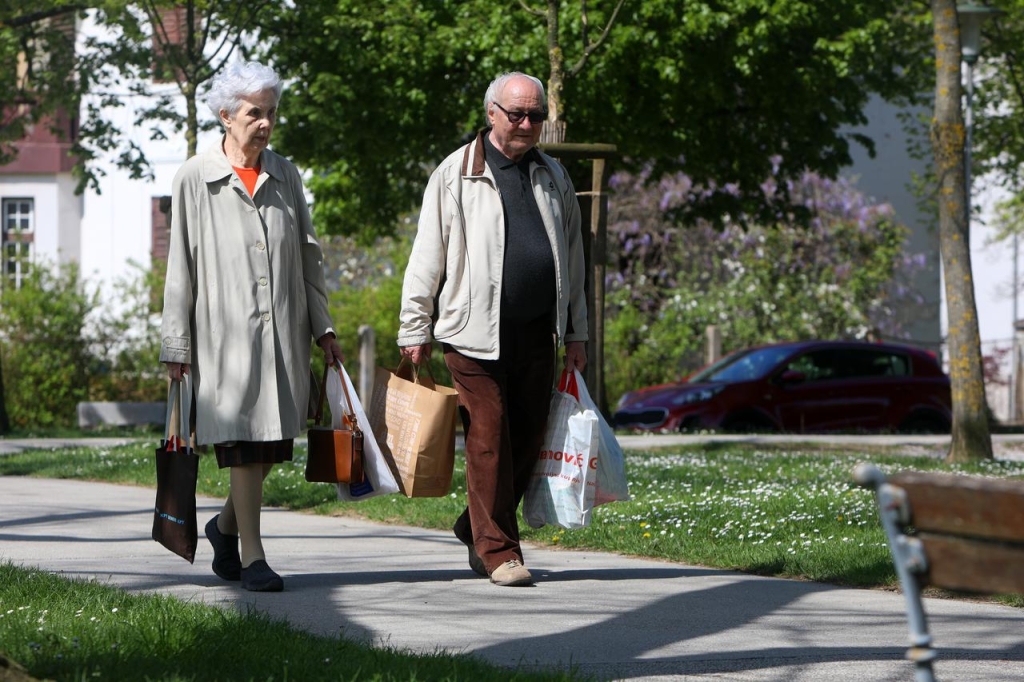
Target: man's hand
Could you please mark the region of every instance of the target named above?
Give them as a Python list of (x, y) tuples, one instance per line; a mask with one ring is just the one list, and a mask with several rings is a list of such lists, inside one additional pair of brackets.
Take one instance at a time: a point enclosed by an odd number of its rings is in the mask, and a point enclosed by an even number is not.
[(574, 340), (565, 344), (565, 367), (570, 370), (575, 369), (582, 373), (587, 363), (586, 343)]
[(400, 351), (402, 356), (410, 359), (414, 365), (418, 366), (424, 362), (429, 360), (432, 349), (432, 344), (428, 343), (426, 344), (401, 347)]

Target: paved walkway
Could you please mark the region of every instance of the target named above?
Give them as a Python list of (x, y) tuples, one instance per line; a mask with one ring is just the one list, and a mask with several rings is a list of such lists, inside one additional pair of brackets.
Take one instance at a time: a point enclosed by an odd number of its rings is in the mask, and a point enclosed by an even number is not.
[[(903, 660), (908, 638), (901, 595), (889, 591), (849, 589), (600, 553), (526, 547), (526, 560), (539, 582), (531, 588), (497, 588), (467, 569), (463, 546), (448, 533), (267, 509), (263, 518), (265, 544), (276, 570), (286, 579), (285, 593), (255, 595), (216, 578), (209, 567), (213, 552), (202, 537), (195, 565), (190, 565), (150, 540), (153, 494), (151, 489), (75, 481), (0, 477), (0, 560), (35, 566), (72, 578), (93, 579), (135, 592), (158, 593), (239, 609), (256, 608), (318, 634), (337, 635), (418, 652), (448, 651), (469, 653), (503, 666), (574, 666), (601, 679), (781, 681), (913, 680), (911, 664)], [(1024, 610), (957, 600), (928, 600), (927, 609), (940, 658), (936, 668), (940, 679), (967, 681), (1024, 680)], [(220, 508), (217, 499), (199, 498), (200, 527)]]

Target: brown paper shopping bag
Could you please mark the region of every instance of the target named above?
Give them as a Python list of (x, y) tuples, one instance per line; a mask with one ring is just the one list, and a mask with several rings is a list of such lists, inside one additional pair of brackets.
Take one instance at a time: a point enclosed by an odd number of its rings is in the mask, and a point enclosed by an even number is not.
[(394, 372), (381, 367), (377, 367), (368, 418), (371, 430), (400, 487), (402, 493), (409, 497), (439, 497), (449, 493), (453, 469), (458, 398), (455, 388), (436, 385), (430, 375), (420, 378), (418, 370), (404, 358)]

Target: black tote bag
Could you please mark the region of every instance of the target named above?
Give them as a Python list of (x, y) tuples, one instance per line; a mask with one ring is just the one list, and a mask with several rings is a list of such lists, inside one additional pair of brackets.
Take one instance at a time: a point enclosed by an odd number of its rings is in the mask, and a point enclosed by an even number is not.
[(172, 380), (168, 394), (165, 438), (156, 452), (157, 489), (152, 531), (152, 538), (169, 550), (192, 563), (194, 559), (197, 545), (196, 493), (199, 457), (190, 446), (189, 433), (192, 391), (189, 375), (183, 375), (181, 382)]

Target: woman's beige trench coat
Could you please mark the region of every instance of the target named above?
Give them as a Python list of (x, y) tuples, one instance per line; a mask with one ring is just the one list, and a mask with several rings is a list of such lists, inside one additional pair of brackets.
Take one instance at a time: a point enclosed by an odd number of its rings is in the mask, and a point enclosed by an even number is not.
[(299, 173), (293, 164), (270, 150), (262, 152), (256, 190), (251, 198), (218, 145), (184, 163), (173, 181), (170, 237), (162, 325), (161, 362), (189, 363), (196, 392), (196, 443), (282, 440), (298, 436), (306, 422), (311, 340), (333, 331), (329, 315), (321, 249), (312, 227)]

